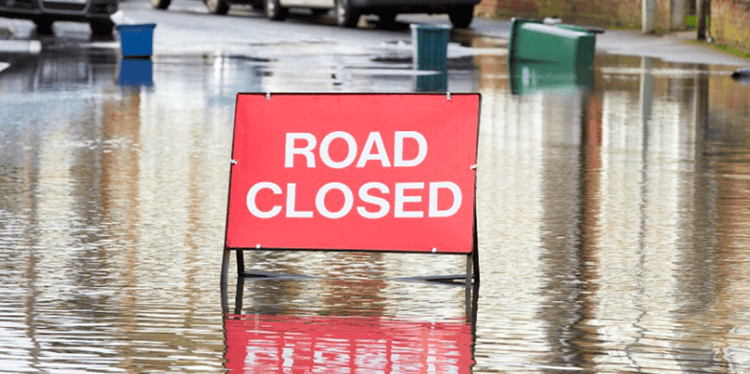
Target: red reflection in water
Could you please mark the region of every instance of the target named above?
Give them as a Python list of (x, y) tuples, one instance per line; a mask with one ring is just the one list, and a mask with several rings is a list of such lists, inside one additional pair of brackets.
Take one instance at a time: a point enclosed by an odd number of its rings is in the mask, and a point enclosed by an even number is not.
[(226, 344), (226, 367), (230, 373), (470, 373), (473, 362), (471, 349), (472, 339), (470, 324), (462, 322), (414, 322), (383, 319), (375, 317), (261, 316), (230, 315), (225, 318)]

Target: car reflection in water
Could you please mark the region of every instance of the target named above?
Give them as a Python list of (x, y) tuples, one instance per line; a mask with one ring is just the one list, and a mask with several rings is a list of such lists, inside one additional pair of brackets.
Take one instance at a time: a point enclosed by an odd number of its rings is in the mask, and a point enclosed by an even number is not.
[(10, 65), (2, 74), (2, 85), (0, 91), (9, 92), (36, 92), (85, 91), (98, 92), (112, 90), (113, 86), (113, 79), (118, 58), (115, 50), (92, 50), (87, 53), (82, 53), (76, 50), (59, 50), (38, 55), (0, 55), (0, 60), (7, 61)]

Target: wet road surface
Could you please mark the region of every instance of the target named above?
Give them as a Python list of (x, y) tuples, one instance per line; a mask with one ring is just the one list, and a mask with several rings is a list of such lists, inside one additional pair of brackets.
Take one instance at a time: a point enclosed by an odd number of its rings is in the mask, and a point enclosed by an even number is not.
[[(465, 267), (461, 258), (412, 254), (261, 252), (246, 253), (247, 267), (296, 275), (282, 280), (246, 281), (229, 293), (230, 315), (223, 314), (219, 284), (235, 97), (237, 92), (317, 91), (322, 92), (413, 92), (420, 89), (400, 40), (409, 36), (401, 31), (352, 30), (352, 40), (368, 31), (376, 41), (356, 49), (347, 41), (301, 39), (297, 45), (243, 45), (246, 54), (190, 52), (157, 54), (135, 78), (109, 41), (90, 41), (82, 28), (64, 25), (58, 36), (44, 40), (47, 49), (37, 56), (2, 56), (10, 65), (0, 76), (0, 372), (288, 372), (310, 368), (355, 372), (588, 372), (748, 372), (750, 349), (750, 225), (750, 86), (728, 78), (734, 66), (671, 63), (649, 58), (598, 54), (591, 79), (569, 81), (529, 65), (510, 75), (501, 43), (495, 38), (470, 38), (451, 45), (447, 90), (482, 93), (477, 202), (481, 282), (475, 300), (468, 299), (462, 286), (397, 281), (393, 278), (461, 273)], [(182, 17), (179, 7), (153, 17)], [(239, 15), (225, 22), (246, 22)]]

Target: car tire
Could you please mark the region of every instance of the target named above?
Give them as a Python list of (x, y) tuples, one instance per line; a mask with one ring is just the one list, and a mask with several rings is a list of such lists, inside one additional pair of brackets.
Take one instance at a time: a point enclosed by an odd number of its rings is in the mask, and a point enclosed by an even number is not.
[(339, 26), (349, 28), (353, 28), (357, 26), (360, 16), (359, 11), (351, 6), (350, 0), (335, 0), (335, 12), (336, 22)]
[(281, 6), (279, 0), (266, 0), (265, 10), (268, 19), (275, 21), (281, 21), (287, 18), (288, 14), (288, 9)]
[(228, 13), (229, 9), (229, 4), (222, 0), (205, 0), (206, 6), (208, 11), (213, 14), (220, 15), (224, 15)]
[(391, 25), (395, 23), (395, 18), (396, 18), (398, 14), (394, 12), (389, 11), (385, 11), (377, 14), (379, 19), (379, 23), (383, 25)]
[(472, 21), (473, 20), (474, 8), (473, 6), (457, 6), (449, 11), (449, 18), (452, 24), (456, 28), (468, 28)]
[(166, 10), (169, 6), (171, 2), (171, 0), (150, 0), (151, 6), (155, 9)]
[(115, 25), (114, 22), (108, 19), (100, 19), (96, 20), (90, 21), (90, 27), (93, 35), (100, 36), (108, 36), (112, 35), (113, 31)]
[(36, 33), (40, 35), (50, 35), (54, 33), (53, 29), (52, 28), (53, 21), (48, 19), (36, 19), (32, 21), (35, 23), (36, 27)]

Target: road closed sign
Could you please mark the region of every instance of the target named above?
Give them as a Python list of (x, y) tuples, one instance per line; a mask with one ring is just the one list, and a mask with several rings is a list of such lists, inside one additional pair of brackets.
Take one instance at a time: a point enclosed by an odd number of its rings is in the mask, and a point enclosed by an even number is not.
[(226, 238), (226, 248), (356, 250), (453, 253), (471, 253), (474, 241), (475, 181), (480, 96), (474, 94), (237, 94)]

